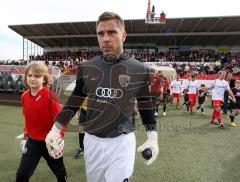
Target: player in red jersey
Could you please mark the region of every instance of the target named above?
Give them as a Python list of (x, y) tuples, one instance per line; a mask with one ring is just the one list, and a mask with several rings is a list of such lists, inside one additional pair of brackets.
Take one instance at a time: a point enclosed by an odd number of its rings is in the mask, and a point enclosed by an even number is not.
[(170, 84), (167, 78), (165, 77), (163, 77), (161, 83), (161, 92), (163, 96), (162, 98), (163, 106), (163, 116), (166, 116), (166, 105), (167, 103), (170, 99), (170, 88), (169, 90)]
[(150, 70), (151, 74), (150, 80), (151, 84), (151, 92), (152, 98), (154, 102), (154, 108), (155, 116), (158, 116), (158, 110), (160, 103), (161, 98), (162, 100), (161, 89), (161, 80), (162, 76), (161, 72), (157, 73), (156, 74), (154, 69), (152, 69)]
[[(24, 136), (20, 144), (22, 155), (21, 161), (16, 176), (16, 182), (27, 182), (32, 175), (37, 166), (40, 159), (42, 157), (46, 160), (49, 167), (57, 178), (57, 182), (65, 182), (67, 177), (66, 169), (65, 168), (62, 155), (63, 155), (64, 142), (62, 139), (57, 150), (52, 151), (52, 155), (50, 156), (47, 149), (45, 141), (46, 136), (50, 130), (58, 113), (60, 112), (61, 108), (59, 103), (54, 94), (49, 90), (48, 86), (51, 82), (51, 78), (48, 72), (48, 68), (40, 62), (33, 62), (28, 65), (25, 71), (25, 84), (29, 89), (23, 93), (22, 98), (22, 103), (24, 119)], [(59, 134), (63, 137), (63, 131)]]

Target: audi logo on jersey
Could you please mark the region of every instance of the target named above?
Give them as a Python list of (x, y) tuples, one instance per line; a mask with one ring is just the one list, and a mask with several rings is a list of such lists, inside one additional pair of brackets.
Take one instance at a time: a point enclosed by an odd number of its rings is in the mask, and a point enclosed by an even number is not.
[(123, 91), (121, 89), (109, 88), (98, 87), (96, 90), (96, 94), (98, 97), (107, 98), (111, 98), (111, 99), (113, 98), (118, 99), (122, 97), (123, 93)]

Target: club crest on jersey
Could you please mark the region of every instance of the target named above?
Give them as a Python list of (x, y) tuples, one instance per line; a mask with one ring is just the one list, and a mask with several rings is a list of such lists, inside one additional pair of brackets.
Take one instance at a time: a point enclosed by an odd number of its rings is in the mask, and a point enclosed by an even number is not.
[(127, 87), (128, 83), (129, 85), (130, 80), (130, 76), (126, 75), (119, 75), (119, 82), (122, 87)]

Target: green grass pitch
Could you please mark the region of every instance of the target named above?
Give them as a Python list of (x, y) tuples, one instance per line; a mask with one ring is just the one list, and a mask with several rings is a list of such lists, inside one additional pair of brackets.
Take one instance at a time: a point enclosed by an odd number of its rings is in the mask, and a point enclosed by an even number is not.
[[(132, 179), (133, 182), (221, 182), (236, 182), (240, 181), (240, 132), (239, 127), (235, 128), (229, 126), (229, 122), (227, 116), (223, 116), (225, 128), (221, 129), (214, 125), (209, 124), (211, 112), (209, 101), (206, 108), (206, 115), (202, 115), (198, 113), (191, 115), (183, 108), (177, 109), (172, 105), (168, 104), (167, 116), (158, 115), (157, 120), (158, 120), (159, 144), (159, 155), (156, 162), (152, 165), (148, 167), (143, 164), (143, 160), (140, 154), (136, 154), (136, 159), (134, 173)], [(21, 107), (0, 106), (0, 126), (1, 130), (0, 135), (0, 181), (5, 182), (10, 182), (15, 181), (15, 176), (20, 160), (21, 154), (19, 144), (20, 140), (15, 138), (21, 133), (23, 122)], [(65, 152), (64, 159), (68, 174), (68, 182), (76, 182), (78, 181), (85, 182), (86, 178), (83, 158), (77, 160), (72, 158), (78, 146), (78, 137), (77, 133), (67, 133), (65, 139)], [(42, 158), (30, 181), (35, 182), (49, 182), (56, 181), (54, 176), (47, 166), (46, 162)], [(145, 142), (146, 136), (139, 119), (137, 119), (137, 127), (136, 131), (137, 141), (137, 146)], [(239, 118), (236, 118), (236, 123), (240, 125)], [(73, 119), (72, 123), (77, 123)]]

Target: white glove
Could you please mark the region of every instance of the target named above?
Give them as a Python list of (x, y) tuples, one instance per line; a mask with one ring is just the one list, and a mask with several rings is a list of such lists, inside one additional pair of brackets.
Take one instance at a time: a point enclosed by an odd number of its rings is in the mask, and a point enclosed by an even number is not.
[(156, 159), (159, 152), (158, 143), (158, 135), (156, 131), (148, 131), (147, 134), (147, 141), (142, 145), (138, 147), (137, 152), (142, 152), (146, 149), (149, 148), (152, 152), (152, 157), (148, 160), (145, 161), (145, 164), (148, 165), (152, 164)]
[(47, 147), (49, 154), (52, 158), (57, 159), (63, 156), (64, 152), (64, 140), (62, 139), (60, 139), (59, 143), (56, 145), (51, 144)]
[(61, 130), (54, 124), (52, 128), (49, 132), (45, 139), (47, 149), (49, 154), (52, 158), (57, 159), (63, 156), (64, 148), (64, 140), (62, 139), (60, 134)]
[(20, 147), (22, 154), (26, 153), (27, 151), (26, 145), (28, 138), (28, 137), (25, 133), (20, 143)]

